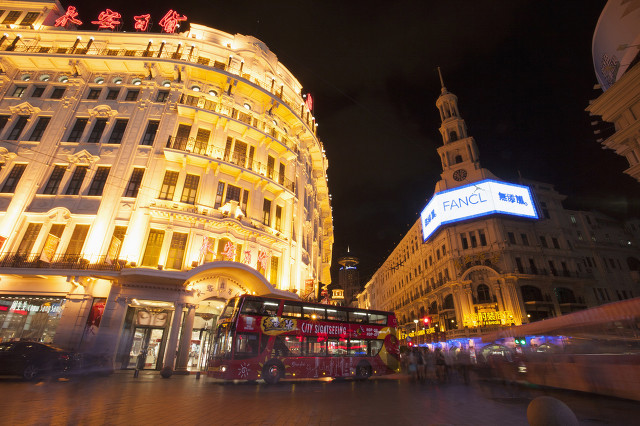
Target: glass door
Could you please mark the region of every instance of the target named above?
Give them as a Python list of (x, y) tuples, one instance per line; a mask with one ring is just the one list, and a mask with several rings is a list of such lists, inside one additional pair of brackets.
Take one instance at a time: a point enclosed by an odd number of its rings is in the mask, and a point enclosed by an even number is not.
[(135, 327), (127, 368), (136, 368), (138, 361), (138, 356), (142, 355), (144, 362), (139, 367), (143, 369), (157, 369), (158, 361), (162, 358), (163, 350), (163, 341), (164, 329), (140, 327)]

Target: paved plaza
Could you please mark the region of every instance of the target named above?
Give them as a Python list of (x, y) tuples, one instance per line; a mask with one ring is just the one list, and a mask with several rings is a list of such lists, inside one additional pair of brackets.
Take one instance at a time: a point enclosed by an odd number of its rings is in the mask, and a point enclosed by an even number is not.
[(364, 381), (288, 381), (271, 387), (261, 383), (223, 383), (203, 377), (198, 381), (194, 375), (163, 379), (155, 372), (142, 372), (136, 380), (131, 372), (118, 372), (108, 377), (75, 378), (28, 383), (13, 378), (0, 378), (0, 408), (2, 423), (8, 425), (98, 425), (161, 424), (293, 425), (527, 425), (526, 410), (530, 401), (537, 396), (547, 394), (562, 400), (574, 411), (582, 425), (618, 425), (635, 424), (640, 413), (640, 403), (572, 392), (552, 391), (475, 380), (468, 386), (458, 382), (438, 385), (413, 383), (404, 376), (392, 376)]

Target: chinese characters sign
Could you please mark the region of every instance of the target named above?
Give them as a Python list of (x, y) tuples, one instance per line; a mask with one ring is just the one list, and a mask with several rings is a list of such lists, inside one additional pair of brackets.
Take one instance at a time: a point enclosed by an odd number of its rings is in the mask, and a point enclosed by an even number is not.
[(497, 311), (493, 312), (482, 312), (466, 315), (464, 317), (464, 324), (473, 327), (477, 326), (496, 325), (507, 325), (513, 322), (513, 316), (510, 311)]
[[(98, 19), (90, 23), (97, 25), (99, 29), (115, 30), (122, 22), (121, 20), (122, 16), (119, 12), (107, 9), (99, 13)], [(163, 32), (173, 34), (179, 27), (179, 23), (187, 20), (187, 17), (173, 10), (169, 10), (160, 21), (159, 24)], [(82, 25), (82, 21), (77, 18), (79, 14), (75, 6), (69, 6), (66, 12), (56, 20), (54, 25), (57, 27), (65, 27), (69, 24)], [(151, 17), (150, 13), (134, 16), (134, 30), (143, 32), (148, 30)]]

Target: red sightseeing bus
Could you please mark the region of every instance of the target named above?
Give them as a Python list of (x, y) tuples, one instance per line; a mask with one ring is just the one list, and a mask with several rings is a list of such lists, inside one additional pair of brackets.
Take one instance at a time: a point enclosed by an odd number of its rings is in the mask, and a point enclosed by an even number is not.
[(276, 384), (280, 379), (291, 378), (353, 377), (365, 379), (373, 375), (390, 374), (399, 370), (399, 349), (396, 334), (397, 321), (394, 313), (336, 306), (283, 299), (243, 295), (229, 300), (219, 319), (208, 375), (215, 378), (227, 380), (247, 380), (252, 381), (262, 378), (269, 384)]

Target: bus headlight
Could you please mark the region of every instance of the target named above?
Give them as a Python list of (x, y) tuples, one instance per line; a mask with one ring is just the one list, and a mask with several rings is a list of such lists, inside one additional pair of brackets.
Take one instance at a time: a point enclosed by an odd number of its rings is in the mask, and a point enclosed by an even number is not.
[(226, 372), (227, 368), (227, 366), (223, 365), (221, 366), (220, 367), (220, 371), (222, 372)]

